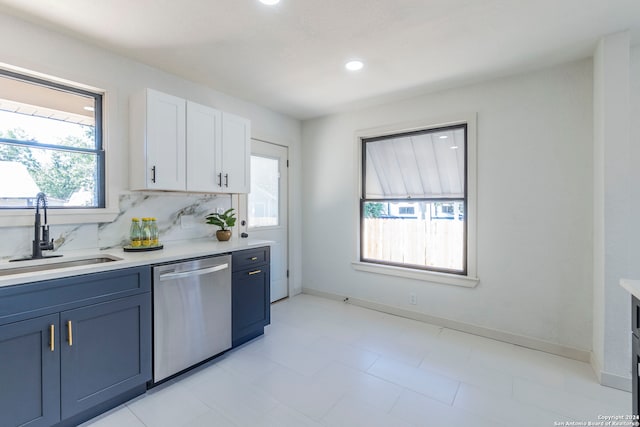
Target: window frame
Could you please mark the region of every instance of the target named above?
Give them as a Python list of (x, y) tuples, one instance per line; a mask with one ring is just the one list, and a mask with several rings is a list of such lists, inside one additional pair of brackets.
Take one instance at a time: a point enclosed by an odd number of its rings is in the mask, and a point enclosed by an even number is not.
[[(107, 90), (88, 84), (81, 83), (7, 64), (0, 63), (0, 74), (32, 82), (44, 82), (45, 86), (68, 88), (78, 93), (100, 96), (101, 102), (95, 102), (96, 127), (100, 126), (100, 137), (99, 141), (102, 159), (98, 158), (98, 166), (102, 187), (98, 202), (101, 207), (53, 207), (48, 211), (49, 224), (91, 224), (112, 222), (119, 216), (118, 200), (111, 195), (116, 192), (114, 186), (110, 183), (109, 176), (114, 173), (110, 159), (112, 155), (108, 148), (109, 132), (108, 117), (116, 113), (114, 109), (116, 106)], [(33, 216), (34, 208), (27, 207), (7, 208), (0, 209), (0, 228), (33, 225)]]
[[(424, 202), (428, 203), (445, 202), (455, 202), (462, 201), (465, 211), (467, 207), (467, 137), (468, 127), (466, 123), (451, 125), (440, 127), (432, 127), (425, 129), (382, 136), (370, 138), (362, 138), (361, 143), (362, 162), (361, 169), (361, 183), (360, 218), (360, 261), (364, 262), (430, 271), (467, 276), (467, 221), (465, 216), (463, 231), (463, 249), (462, 270), (456, 270), (438, 267), (426, 266), (402, 263), (366, 258), (364, 256), (364, 241), (363, 237), (365, 224), (365, 211), (364, 207), (367, 202), (380, 202), (384, 203), (403, 202)], [(369, 143), (387, 140), (394, 138), (400, 138), (458, 129), (464, 129), (464, 193), (463, 198), (432, 197), (430, 198), (382, 198), (370, 199), (366, 198), (366, 172), (367, 156), (366, 145)]]
[[(353, 216), (356, 233), (354, 244), (352, 267), (358, 271), (387, 275), (435, 283), (474, 288), (479, 282), (477, 275), (477, 214), (477, 180), (476, 113), (465, 113), (451, 116), (390, 125), (356, 131), (354, 149), (356, 164), (354, 169), (356, 174), (355, 203)], [(458, 127), (466, 124), (465, 147), (465, 226), (464, 257), (465, 271), (462, 273), (458, 271), (453, 272), (442, 269), (424, 268), (402, 264), (365, 260), (362, 256), (363, 211), (365, 194), (364, 173), (366, 166), (366, 160), (364, 148), (365, 140), (382, 139), (395, 135), (411, 134), (441, 128)], [(417, 199), (408, 199), (404, 198), (395, 201), (420, 201)], [(438, 201), (454, 201), (454, 199), (445, 198)]]
[[(413, 207), (405, 207), (401, 206), (400, 208), (399, 206), (399, 215), (415, 215), (415, 208)], [(403, 211), (404, 209), (404, 213)]]
[[(0, 69), (0, 76), (7, 77), (37, 85), (89, 97), (94, 99), (95, 139), (95, 148), (91, 149), (53, 144), (38, 143), (37, 141), (28, 141), (16, 140), (5, 138), (0, 138), (0, 143), (23, 147), (72, 152), (75, 153), (92, 154), (96, 155), (96, 165), (97, 169), (96, 174), (96, 186), (98, 190), (97, 197), (97, 206), (91, 206), (87, 207), (79, 206), (73, 206), (69, 207), (61, 206), (48, 206), (50, 210), (61, 209), (104, 209), (106, 205), (105, 160), (105, 151), (103, 147), (103, 128), (102, 124), (103, 94), (43, 79), (6, 70)], [(4, 207), (0, 206), (0, 210), (30, 209), (21, 207)]]

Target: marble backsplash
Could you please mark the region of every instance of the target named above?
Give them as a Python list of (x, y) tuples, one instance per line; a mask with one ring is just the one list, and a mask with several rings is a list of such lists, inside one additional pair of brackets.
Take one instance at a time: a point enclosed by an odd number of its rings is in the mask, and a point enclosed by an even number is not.
[[(50, 234), (54, 241), (55, 250), (110, 249), (128, 244), (129, 229), (132, 217), (153, 217), (157, 218), (161, 242), (207, 237), (215, 234), (216, 227), (206, 224), (204, 217), (211, 212), (226, 210), (231, 207), (231, 195), (201, 195), (170, 193), (129, 193), (119, 196), (120, 212), (115, 221), (108, 223), (72, 225), (50, 225)], [(21, 257), (30, 255), (33, 236), (33, 226), (27, 227), (16, 227), (0, 228), (0, 258), (4, 259)]]

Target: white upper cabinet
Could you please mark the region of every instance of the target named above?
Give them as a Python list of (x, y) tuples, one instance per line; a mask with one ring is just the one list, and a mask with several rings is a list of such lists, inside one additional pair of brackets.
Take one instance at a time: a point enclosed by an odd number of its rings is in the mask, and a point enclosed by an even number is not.
[(228, 113), (222, 113), (222, 138), (220, 164), (217, 169), (221, 173), (223, 192), (236, 193), (250, 193), (250, 140), (251, 130), (250, 121), (244, 118)]
[(220, 192), (220, 182), (215, 165), (220, 157), (221, 132), (222, 113), (215, 109), (189, 101), (187, 101), (187, 190), (197, 192)]
[(165, 190), (182, 191), (186, 190), (185, 167), (186, 142), (185, 133), (185, 103), (183, 99), (148, 89), (144, 92), (131, 98), (130, 107), (131, 114), (130, 133), (130, 185), (132, 190)]
[(250, 157), (250, 120), (220, 111), (216, 109), (152, 90), (148, 89), (139, 95), (132, 96), (130, 104), (131, 115), (130, 130), (130, 190), (158, 190), (218, 193), (248, 193), (250, 189), (249, 169)]

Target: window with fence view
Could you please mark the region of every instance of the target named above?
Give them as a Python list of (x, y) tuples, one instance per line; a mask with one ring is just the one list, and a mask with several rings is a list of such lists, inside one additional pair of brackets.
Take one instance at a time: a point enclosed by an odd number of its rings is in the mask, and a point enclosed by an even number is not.
[(363, 139), (362, 144), (361, 247), (361, 261), (466, 275), (466, 177), (467, 164), (466, 157), (467, 125), (461, 125), (433, 128), (414, 132)]
[(102, 95), (77, 88), (0, 69), (0, 208), (33, 208), (38, 192), (45, 192), (50, 208), (100, 208), (105, 206), (104, 173), (104, 155), (101, 128)]

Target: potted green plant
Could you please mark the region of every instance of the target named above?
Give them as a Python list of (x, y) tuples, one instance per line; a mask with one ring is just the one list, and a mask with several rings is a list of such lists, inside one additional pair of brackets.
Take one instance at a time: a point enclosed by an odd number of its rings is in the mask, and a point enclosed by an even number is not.
[(218, 226), (220, 229), (216, 231), (216, 236), (219, 241), (228, 241), (231, 237), (232, 233), (230, 229), (235, 225), (236, 220), (234, 210), (235, 209), (231, 208), (222, 213), (212, 213), (206, 216), (206, 223)]

